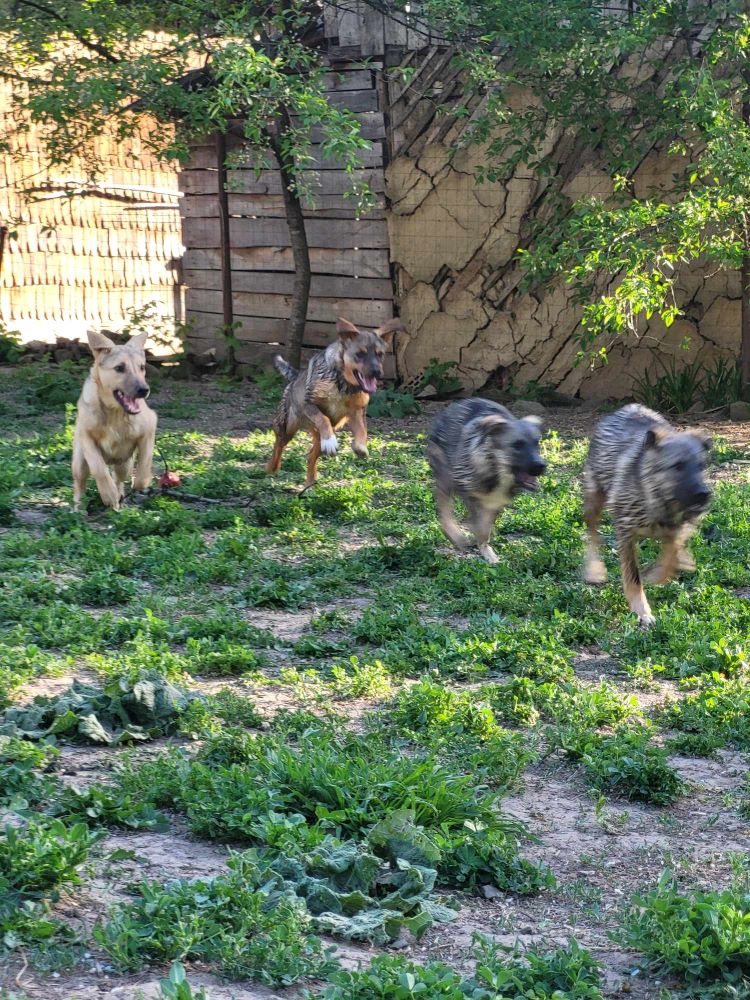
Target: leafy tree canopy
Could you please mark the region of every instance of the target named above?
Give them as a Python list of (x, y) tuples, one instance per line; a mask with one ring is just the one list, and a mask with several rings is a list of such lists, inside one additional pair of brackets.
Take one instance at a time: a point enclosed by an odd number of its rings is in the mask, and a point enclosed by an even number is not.
[(296, 176), (309, 162), (309, 144), (313, 127), (322, 133), (324, 152), (350, 167), (358, 166), (358, 153), (366, 145), (354, 116), (331, 105), (324, 92), (324, 67), (321, 61), (321, 6), (307, 0), (270, 0), (266, 4), (236, 0), (16, 0), (0, 4), (0, 34), (6, 38), (6, 59), (0, 75), (16, 81), (15, 99), (27, 119), (43, 126), (47, 155), (55, 165), (90, 155), (94, 139), (107, 128), (121, 140), (142, 131), (144, 116), (170, 127), (152, 129), (147, 140), (158, 156), (186, 160), (191, 140), (216, 133), (239, 133), (254, 148), (269, 148), (269, 134), (278, 133), (288, 167)]
[[(613, 0), (487, 0), (482, 2), (427, 0), (425, 18), (438, 22), (457, 47), (479, 104), (467, 103), (465, 140), (486, 147), (485, 178), (505, 180), (523, 163), (547, 178), (547, 206), (526, 238), (523, 255), (530, 281), (546, 281), (563, 272), (584, 300), (583, 339), (589, 346), (602, 332), (637, 332), (641, 318), (659, 314), (668, 327), (681, 312), (675, 287), (682, 265), (700, 262), (708, 269), (741, 267), (748, 253), (748, 210), (750, 206), (750, 113), (742, 101), (750, 101), (750, 23), (746, 0), (631, 0), (627, 4)], [(593, 150), (614, 181), (607, 198), (584, 198), (572, 205), (556, 198), (567, 177), (558, 152), (563, 138), (567, 163), (583, 164)], [(669, 157), (674, 181), (668, 191), (635, 189), (634, 174), (653, 150)]]

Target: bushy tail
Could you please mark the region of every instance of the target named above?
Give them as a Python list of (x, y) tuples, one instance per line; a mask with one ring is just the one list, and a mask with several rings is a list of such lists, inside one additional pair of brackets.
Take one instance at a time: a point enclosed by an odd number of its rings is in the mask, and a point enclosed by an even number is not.
[(291, 383), (296, 377), (298, 373), (296, 369), (289, 365), (279, 354), (274, 357), (274, 365), (286, 382)]

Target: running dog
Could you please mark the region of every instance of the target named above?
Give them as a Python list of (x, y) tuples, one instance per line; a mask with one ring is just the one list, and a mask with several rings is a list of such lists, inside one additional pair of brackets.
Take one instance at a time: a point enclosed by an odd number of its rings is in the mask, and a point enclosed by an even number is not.
[(516, 419), (509, 410), (496, 402), (480, 399), (470, 399), (453, 403), (440, 413), (433, 423), (428, 436), (428, 461), (435, 478), (435, 497), (441, 527), (450, 541), (459, 549), (464, 549), (471, 543), (454, 518), (454, 500), (459, 497), (467, 509), (469, 525), (481, 556), (490, 564), (497, 564), (498, 558), (489, 541), (498, 514), (519, 492), (538, 490), (538, 477), (546, 471), (546, 464), (539, 455), (541, 422), (537, 416)]
[(663, 541), (661, 557), (645, 574), (645, 581), (653, 583), (666, 583), (680, 570), (689, 572), (695, 569), (695, 561), (686, 546), (710, 500), (711, 493), (703, 478), (711, 449), (711, 439), (702, 433), (676, 430), (659, 414), (639, 404), (631, 404), (600, 420), (591, 442), (584, 470), (584, 518), (588, 533), (584, 579), (590, 584), (606, 583), (606, 568), (601, 558), (599, 524), (603, 508), (608, 505), (613, 517), (620, 559), (624, 592), (630, 608), (644, 626), (653, 623), (654, 617), (643, 589), (637, 554), (638, 539), (646, 537), (657, 538)]
[(145, 333), (132, 337), (125, 345), (119, 346), (100, 332), (88, 332), (88, 342), (95, 360), (78, 402), (73, 444), (72, 469), (73, 476), (74, 508), (79, 509), (89, 475), (94, 476), (103, 504), (118, 510), (123, 497), (124, 483), (132, 477), (134, 489), (141, 491), (148, 488), (152, 479), (152, 465), (157, 419), (156, 415), (145, 402), (150, 390), (146, 380)]
[(321, 454), (335, 454), (338, 448), (335, 432), (349, 422), (353, 434), (352, 451), (359, 457), (368, 457), (366, 414), (370, 396), (377, 390), (377, 381), (383, 377), (383, 359), (395, 333), (405, 328), (399, 319), (390, 320), (373, 332), (361, 330), (345, 319), (339, 318), (337, 322), (338, 338), (323, 351), (314, 355), (305, 369), (298, 372), (278, 356), (274, 360), (275, 366), (287, 383), (273, 426), (276, 438), (273, 453), (266, 470), (271, 474), (278, 472), (284, 449), (300, 429), (305, 430), (312, 436), (312, 446), (308, 454), (305, 490), (317, 481), (317, 464)]

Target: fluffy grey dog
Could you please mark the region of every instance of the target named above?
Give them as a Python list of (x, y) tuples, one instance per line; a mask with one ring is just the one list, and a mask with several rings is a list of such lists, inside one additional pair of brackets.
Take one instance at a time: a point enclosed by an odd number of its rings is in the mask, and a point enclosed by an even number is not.
[(481, 398), (454, 402), (440, 413), (433, 423), (428, 436), (428, 460), (435, 478), (435, 495), (440, 525), (448, 538), (458, 549), (464, 549), (471, 543), (454, 518), (454, 501), (458, 497), (467, 508), (470, 527), (481, 555), (491, 565), (499, 561), (489, 542), (496, 518), (518, 492), (538, 489), (537, 477), (545, 471), (546, 464), (539, 455), (541, 420), (533, 416), (517, 419), (502, 405)]
[(633, 403), (600, 420), (592, 440), (584, 471), (584, 517), (588, 532), (584, 579), (590, 583), (606, 582), (606, 570), (599, 551), (601, 540), (598, 526), (605, 504), (611, 511), (615, 526), (625, 595), (630, 608), (645, 626), (655, 621), (642, 586), (637, 556), (637, 541), (644, 537), (661, 539), (663, 543), (661, 557), (645, 575), (646, 582), (663, 583), (671, 579), (678, 570), (692, 571), (696, 565), (686, 546), (710, 500), (711, 493), (703, 478), (711, 448), (711, 438), (700, 433), (674, 429), (659, 413)]

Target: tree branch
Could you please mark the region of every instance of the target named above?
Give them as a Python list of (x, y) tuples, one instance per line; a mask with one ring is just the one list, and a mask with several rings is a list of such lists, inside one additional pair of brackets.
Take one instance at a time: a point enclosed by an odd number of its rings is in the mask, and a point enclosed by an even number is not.
[(58, 22), (82, 45), (89, 50), (98, 54), (107, 61), (113, 64), (119, 63), (120, 59), (100, 43), (92, 41), (71, 26), (55, 9), (35, 0), (18, 0), (20, 6), (26, 6)]

